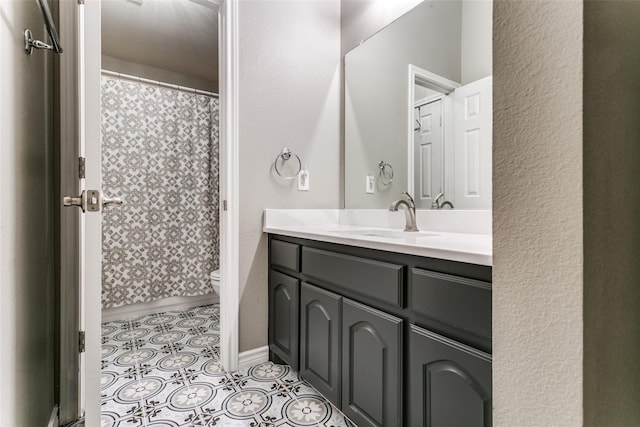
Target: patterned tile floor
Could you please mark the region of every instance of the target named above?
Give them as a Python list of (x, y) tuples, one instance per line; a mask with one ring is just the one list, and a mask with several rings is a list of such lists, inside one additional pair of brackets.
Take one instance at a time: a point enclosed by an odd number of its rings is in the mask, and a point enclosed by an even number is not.
[(266, 363), (232, 373), (223, 373), (219, 364), (219, 305), (215, 304), (182, 311), (172, 311), (128, 320), (107, 322), (102, 325), (102, 426), (132, 426), (167, 427), (190, 426), (292, 426), (353, 427), (354, 425), (288, 366)]

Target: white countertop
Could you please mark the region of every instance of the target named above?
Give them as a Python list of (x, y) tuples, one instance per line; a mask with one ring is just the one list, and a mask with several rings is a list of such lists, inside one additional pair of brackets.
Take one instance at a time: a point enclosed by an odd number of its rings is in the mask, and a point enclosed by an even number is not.
[[(435, 224), (431, 229), (425, 224), (418, 221), (419, 233), (403, 232), (404, 214), (399, 215), (382, 210), (285, 210), (265, 209), (263, 232), (267, 233), (388, 251), (488, 266), (492, 266), (492, 236), (486, 226), (475, 229), (484, 233), (450, 232), (442, 230), (443, 224)], [(467, 211), (466, 221), (473, 220), (473, 211)], [(477, 214), (484, 215), (478, 222), (486, 222), (486, 214)], [(433, 220), (433, 214), (430, 213), (432, 222), (438, 222)], [(402, 224), (397, 224), (397, 217)]]

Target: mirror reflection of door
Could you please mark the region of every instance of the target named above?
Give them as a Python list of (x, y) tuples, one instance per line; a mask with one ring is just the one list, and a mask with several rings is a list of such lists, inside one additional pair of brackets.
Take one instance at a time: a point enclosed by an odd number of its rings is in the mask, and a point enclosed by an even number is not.
[(455, 92), (454, 125), (454, 176), (454, 206), (461, 209), (491, 209), (492, 191), (491, 170), (492, 160), (491, 156), (492, 146), (492, 77), (489, 76), (458, 88)]
[(423, 104), (415, 106), (416, 125), (414, 135), (414, 176), (415, 202), (417, 208), (430, 208), (435, 196), (443, 191), (443, 154), (444, 150), (443, 143), (443, 130), (442, 121), (443, 111), (441, 98), (426, 100)]

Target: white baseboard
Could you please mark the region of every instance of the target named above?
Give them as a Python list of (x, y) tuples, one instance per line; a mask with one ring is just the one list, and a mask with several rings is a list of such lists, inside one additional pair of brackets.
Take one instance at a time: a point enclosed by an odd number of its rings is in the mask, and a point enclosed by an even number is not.
[(269, 347), (267, 346), (262, 347), (240, 353), (238, 359), (238, 365), (239, 369), (243, 369), (269, 361)]
[(58, 410), (58, 406), (54, 406), (52, 409), (51, 415), (49, 421), (47, 425), (47, 427), (59, 427)]
[(191, 296), (187, 297), (179, 296), (166, 298), (155, 301), (128, 305), (120, 307), (102, 310), (102, 322), (107, 322), (117, 320), (122, 320), (135, 317), (175, 310), (182, 310), (201, 305), (206, 305), (220, 302), (217, 294), (212, 294), (197, 296)]

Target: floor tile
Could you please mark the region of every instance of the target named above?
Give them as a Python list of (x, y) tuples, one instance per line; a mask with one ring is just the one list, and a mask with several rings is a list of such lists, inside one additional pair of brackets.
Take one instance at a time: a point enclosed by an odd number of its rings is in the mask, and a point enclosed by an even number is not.
[(168, 427), (203, 426), (295, 427), (304, 426), (333, 427), (354, 427), (355, 425), (288, 366), (268, 362), (230, 373), (223, 372), (219, 362), (219, 304), (107, 322), (102, 324), (102, 369), (101, 384), (102, 410), (101, 427), (129, 426)]

